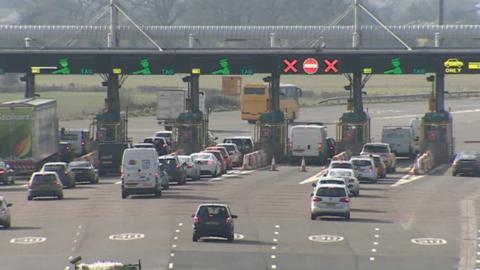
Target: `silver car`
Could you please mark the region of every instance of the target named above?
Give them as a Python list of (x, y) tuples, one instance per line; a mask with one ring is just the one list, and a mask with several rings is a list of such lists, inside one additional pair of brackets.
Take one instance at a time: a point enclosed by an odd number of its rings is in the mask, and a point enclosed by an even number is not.
[(360, 186), (359, 181), (355, 176), (355, 172), (351, 169), (330, 169), (328, 172), (327, 177), (335, 177), (344, 179), (348, 189), (350, 193), (354, 196), (359, 196), (360, 192)]
[(181, 164), (186, 164), (186, 166), (187, 178), (191, 178), (193, 180), (199, 180), (200, 178), (201, 173), (200, 172), (200, 167), (195, 163), (191, 157), (192, 156), (184, 155), (178, 155), (178, 158)]
[(225, 147), (227, 150), (232, 160), (233, 165), (238, 166), (242, 166), (243, 161), (242, 159), (242, 155), (236, 144), (232, 143), (219, 143), (221, 144), (217, 144), (217, 146)]
[(7, 203), (7, 202), (3, 196), (0, 196), (0, 225), (1, 225), (5, 228), (10, 228), (11, 226), (11, 221), (10, 212), (9, 208), (13, 205), (11, 203)]
[(215, 156), (214, 154), (205, 152), (201, 152), (203, 153), (197, 153), (191, 154), (191, 157), (194, 162), (194, 163), (198, 165), (200, 169), (200, 173), (203, 175), (208, 174), (206, 175), (211, 175), (215, 177), (220, 175), (222, 170), (222, 166), (220, 162)]
[(348, 220), (350, 219), (350, 199), (348, 195), (348, 191), (345, 185), (329, 184), (323, 184), (317, 186), (314, 191), (311, 195), (311, 220), (315, 220), (319, 216), (341, 216)]

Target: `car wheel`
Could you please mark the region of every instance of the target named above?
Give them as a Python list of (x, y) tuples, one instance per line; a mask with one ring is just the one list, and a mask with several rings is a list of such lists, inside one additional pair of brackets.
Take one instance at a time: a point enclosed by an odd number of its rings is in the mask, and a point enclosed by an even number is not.
[(126, 199), (128, 197), (128, 193), (122, 190), (121, 195), (122, 199)]
[(27, 196), (27, 200), (30, 201), (34, 200), (33, 199), (33, 197), (31, 196)]
[(348, 212), (345, 216), (345, 220), (350, 220), (350, 212)]
[(227, 236), (227, 241), (229, 242), (233, 242), (234, 240), (234, 233), (233, 232), (231, 233)]
[(11, 221), (9, 220), (4, 224), (4, 228), (8, 229), (9, 228), (11, 227)]
[(356, 197), (360, 196), (360, 192), (359, 189), (356, 193), (355, 197), (356, 195)]
[(166, 190), (170, 189), (169, 188), (169, 184), (168, 183), (164, 185), (163, 184), (163, 189)]
[(311, 214), (310, 219), (312, 220), (316, 220), (316, 215), (315, 214)]
[(192, 237), (192, 241), (195, 242), (197, 242), (199, 239), (198, 235), (195, 233), (194, 233)]
[(57, 196), (58, 201), (59, 200), (63, 200), (63, 194), (61, 194)]
[(156, 197), (160, 197), (161, 195), (161, 190), (158, 190), (158, 188), (155, 188), (154, 196)]
[(10, 184), (14, 185), (15, 183), (15, 178), (13, 175), (10, 180)]
[(457, 172), (453, 172), (452, 175), (452, 176), (456, 177), (454, 176), (457, 176)]

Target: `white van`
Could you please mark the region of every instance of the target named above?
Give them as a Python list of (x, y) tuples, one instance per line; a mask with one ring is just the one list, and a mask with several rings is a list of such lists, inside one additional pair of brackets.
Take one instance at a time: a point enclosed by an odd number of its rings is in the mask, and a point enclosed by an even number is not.
[(414, 144), (413, 146), (414, 140), (413, 133), (411, 127), (407, 126), (404, 127), (400, 126), (385, 126), (382, 130), (382, 142), (389, 144), (391, 149), (395, 154), (397, 156), (404, 156), (411, 157), (414, 153)]
[(153, 148), (129, 148), (124, 151), (121, 167), (121, 176), (122, 198), (124, 199), (133, 194), (153, 194), (156, 196), (161, 196), (161, 186), (159, 178), (160, 175), (157, 151)]
[(306, 159), (313, 159), (321, 163), (326, 162), (328, 157), (327, 136), (327, 131), (325, 126), (314, 124), (311, 125), (301, 125), (293, 126), (290, 133), (289, 142), (289, 153), (291, 162), (301, 159), (303, 156)]

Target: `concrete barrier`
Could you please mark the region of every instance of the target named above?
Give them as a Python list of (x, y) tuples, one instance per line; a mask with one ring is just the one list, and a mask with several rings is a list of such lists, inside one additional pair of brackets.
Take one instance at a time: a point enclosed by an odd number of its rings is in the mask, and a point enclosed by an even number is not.
[(99, 163), (98, 156), (98, 152), (96, 151), (94, 151), (87, 154), (77, 158), (75, 158), (75, 161), (88, 161), (96, 168), (98, 168)]
[(435, 163), (434, 160), (434, 156), (432, 152), (431, 151), (427, 151), (427, 152), (417, 156), (416, 160), (415, 160), (411, 169), (409, 173), (411, 175), (423, 175), (427, 173), (434, 168)]
[(335, 161), (348, 161), (350, 159), (350, 155), (347, 151), (343, 151), (345, 152), (342, 152), (332, 157), (332, 160)]
[(265, 152), (266, 151), (261, 150), (253, 152), (244, 155), (242, 170), (250, 170), (259, 168), (267, 165), (268, 161), (267, 160), (267, 156)]

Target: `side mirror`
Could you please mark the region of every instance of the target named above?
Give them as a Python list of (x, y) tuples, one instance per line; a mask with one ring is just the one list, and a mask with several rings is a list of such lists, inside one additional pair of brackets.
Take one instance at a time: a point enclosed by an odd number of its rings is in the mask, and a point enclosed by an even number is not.
[(316, 187), (316, 183), (312, 183), (312, 187)]
[(7, 203), (6, 207), (7, 206), (8, 207), (12, 207), (14, 205), (11, 203)]
[(231, 218), (234, 219), (238, 218), (238, 216), (236, 215), (231, 215)]
[(195, 216), (195, 214), (192, 214), (191, 217), (194, 218)]
[(314, 194), (312, 193), (310, 193), (310, 197), (313, 197)]
[(217, 140), (218, 138), (219, 137), (215, 137), (214, 140)]

